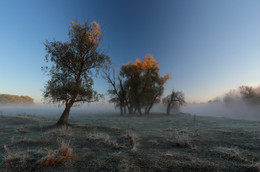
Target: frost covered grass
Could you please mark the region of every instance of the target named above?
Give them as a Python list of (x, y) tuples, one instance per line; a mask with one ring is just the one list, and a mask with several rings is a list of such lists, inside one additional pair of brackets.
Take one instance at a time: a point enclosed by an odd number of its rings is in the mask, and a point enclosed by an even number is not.
[(151, 170), (160, 171), (167, 171), (171, 169), (175, 169), (175, 171), (236, 171), (240, 170), (245, 171), (258, 171), (260, 159), (260, 122), (245, 121), (220, 118), (196, 116), (196, 121), (192, 115), (184, 114), (179, 114), (167, 116), (160, 114), (152, 114), (149, 116), (122, 116), (113, 114), (111, 115), (99, 115), (95, 116), (87, 115), (83, 116), (79, 115), (74, 115), (71, 121), (71, 125), (59, 127), (54, 126), (55, 122), (51, 119), (39, 120), (35, 117), (25, 118), (5, 115), (0, 117), (1, 128), (0, 133), (0, 169), (6, 171), (17, 171), (21, 170), (28, 171), (32, 170), (45, 171), (68, 171), (77, 169), (83, 171), (147, 171)]

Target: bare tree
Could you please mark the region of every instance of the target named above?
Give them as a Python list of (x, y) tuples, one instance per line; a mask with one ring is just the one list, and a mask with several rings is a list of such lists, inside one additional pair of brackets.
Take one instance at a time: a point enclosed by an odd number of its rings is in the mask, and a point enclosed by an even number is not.
[(110, 102), (115, 104), (115, 107), (119, 107), (120, 109), (120, 114), (122, 115), (126, 113), (126, 108), (129, 104), (126, 95), (126, 91), (123, 86), (123, 82), (121, 76), (120, 76), (116, 66), (114, 67), (110, 65), (112, 64), (108, 64), (103, 68), (102, 73), (102, 77), (109, 83), (111, 87), (108, 91), (108, 93), (111, 97)]
[(167, 105), (166, 114), (169, 115), (171, 110), (172, 109), (176, 109), (178, 110), (180, 106), (184, 104), (185, 102), (184, 98), (184, 94), (182, 92), (178, 91), (176, 92), (173, 90), (171, 94), (167, 96), (163, 99), (163, 103)]

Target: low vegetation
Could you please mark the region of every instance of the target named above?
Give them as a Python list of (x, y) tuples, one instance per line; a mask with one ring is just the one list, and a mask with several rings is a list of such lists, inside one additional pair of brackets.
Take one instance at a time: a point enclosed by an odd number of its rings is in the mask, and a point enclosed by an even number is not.
[(0, 143), (1, 147), (0, 152), (2, 156), (0, 160), (0, 167), (1, 171), (71, 171), (75, 170), (82, 171), (170, 171), (168, 170), (180, 171), (258, 171), (260, 158), (260, 143), (259, 134), (260, 122), (253, 122), (221, 118), (205, 117), (197, 116), (195, 121), (192, 115), (184, 114), (169, 115), (156, 114), (151, 114), (148, 118), (147, 116), (133, 117), (121, 117), (117, 115), (105, 115), (91, 116), (79, 115), (72, 121), (74, 125), (60, 126), (53, 125), (53, 120), (30, 120), (38, 117), (22, 118), (16, 118), (13, 116), (0, 116), (0, 121), (1, 127), (0, 134), (1, 138)]

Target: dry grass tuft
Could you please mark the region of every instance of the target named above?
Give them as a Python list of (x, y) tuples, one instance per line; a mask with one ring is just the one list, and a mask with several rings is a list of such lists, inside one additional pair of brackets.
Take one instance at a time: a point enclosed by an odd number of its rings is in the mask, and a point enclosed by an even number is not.
[(54, 129), (52, 129), (42, 134), (44, 135), (42, 136), (44, 140), (49, 140), (47, 141), (53, 140), (54, 142), (57, 138), (61, 138), (70, 139), (72, 136), (73, 138), (73, 135), (71, 127), (65, 126), (66, 125), (59, 127), (58, 127)]
[(136, 142), (133, 146), (133, 148), (131, 150), (132, 153), (137, 153), (138, 151), (137, 147), (138, 145)]
[(180, 130), (175, 130), (174, 137), (174, 141), (175, 139), (176, 146), (181, 147), (190, 147), (191, 145), (190, 143), (191, 139), (189, 135), (190, 133), (187, 129), (184, 129)]
[(243, 161), (247, 161), (243, 155), (238, 149), (232, 148), (220, 147), (216, 147), (213, 151), (220, 155), (223, 158), (229, 160)]
[(126, 134), (128, 135), (124, 135), (118, 138), (116, 141), (119, 145), (123, 145), (127, 147), (132, 146), (136, 143), (136, 137), (132, 134)]
[(91, 132), (87, 133), (87, 138), (88, 140), (93, 141), (105, 140), (110, 137), (109, 136), (109, 135), (104, 133), (100, 133), (96, 132), (96, 128), (94, 128)]
[(174, 156), (173, 153), (172, 153), (168, 151), (165, 153), (166, 158), (167, 157), (173, 157)]
[(112, 126), (111, 129), (118, 131), (120, 131), (124, 129), (114, 126)]
[(70, 143), (70, 139), (69, 141), (66, 141), (62, 139), (60, 140), (58, 140), (58, 142), (60, 146), (60, 155), (66, 159), (72, 157), (72, 148), (69, 147)]
[(24, 127), (20, 127), (15, 130), (19, 133), (23, 133), (21, 134), (26, 133), (29, 131)]
[(196, 151), (196, 146), (192, 144), (193, 141), (197, 139), (198, 139), (199, 135), (199, 131), (197, 130), (196, 130), (193, 132), (192, 132), (187, 129), (176, 129), (173, 134), (173, 137), (172, 134), (168, 140), (176, 146), (179, 147), (187, 147), (194, 148)]
[(11, 163), (15, 162), (15, 165), (19, 167), (20, 168), (24, 168), (26, 166), (28, 158), (29, 160), (30, 158), (30, 153), (29, 151), (25, 152), (17, 151), (19, 152), (11, 151), (10, 151), (8, 147), (5, 144), (4, 146), (5, 154), (7, 155), (3, 156), (4, 163), (8, 164)]
[(105, 145), (111, 147), (112, 147), (116, 149), (123, 149), (128, 148), (124, 145), (120, 145), (115, 141), (110, 140), (110, 139), (108, 136), (105, 140)]
[(165, 130), (169, 132), (173, 131), (174, 130), (170, 127), (169, 127)]
[(40, 165), (38, 166), (45, 167), (54, 166), (60, 163), (62, 159), (61, 159), (57, 150), (51, 151), (49, 150), (46, 156), (42, 157), (37, 163)]
[(73, 157), (72, 150), (69, 145), (70, 145), (70, 140), (67, 141), (63, 139), (59, 139), (57, 140), (60, 147), (58, 150), (48, 150), (47, 155), (42, 158), (38, 161), (39, 166), (44, 167), (55, 166), (63, 161), (67, 159), (69, 159)]
[(152, 140), (148, 140), (148, 143), (152, 145), (152, 146), (156, 146), (160, 144), (159, 143), (156, 139), (150, 139)]
[(6, 154), (3, 158), (5, 163), (9, 163), (13, 161), (14, 161), (15, 157), (18, 157), (10, 151), (6, 145), (4, 145), (4, 149)]
[(105, 145), (113, 147), (117, 149), (125, 149), (129, 147), (133, 147), (132, 149), (133, 151), (137, 150), (136, 145), (136, 139), (137, 139), (134, 135), (126, 134), (128, 135), (124, 135), (120, 137), (114, 141), (113, 140), (112, 142), (108, 136), (105, 140)]

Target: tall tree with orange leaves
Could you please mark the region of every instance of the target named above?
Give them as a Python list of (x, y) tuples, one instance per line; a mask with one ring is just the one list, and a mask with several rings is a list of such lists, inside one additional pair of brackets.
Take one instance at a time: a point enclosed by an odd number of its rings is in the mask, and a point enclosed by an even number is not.
[(52, 77), (47, 83), (43, 91), (43, 97), (49, 101), (53, 103), (60, 103), (65, 105), (65, 108), (60, 118), (57, 123), (57, 125), (67, 124), (70, 111), (71, 107), (76, 104), (87, 102), (92, 102), (97, 101), (102, 96), (96, 92), (93, 88), (93, 81), (92, 77), (98, 72), (102, 65), (108, 61), (110, 61), (108, 56), (100, 52), (99, 48), (99, 44), (102, 38), (101, 30), (98, 23), (93, 22), (89, 24), (85, 23), (83, 25), (72, 22), (69, 32), (69, 36), (70, 40), (67, 42), (54, 41), (50, 42), (46, 41), (45, 46), (47, 53), (45, 60), (51, 64), (42, 68)]

